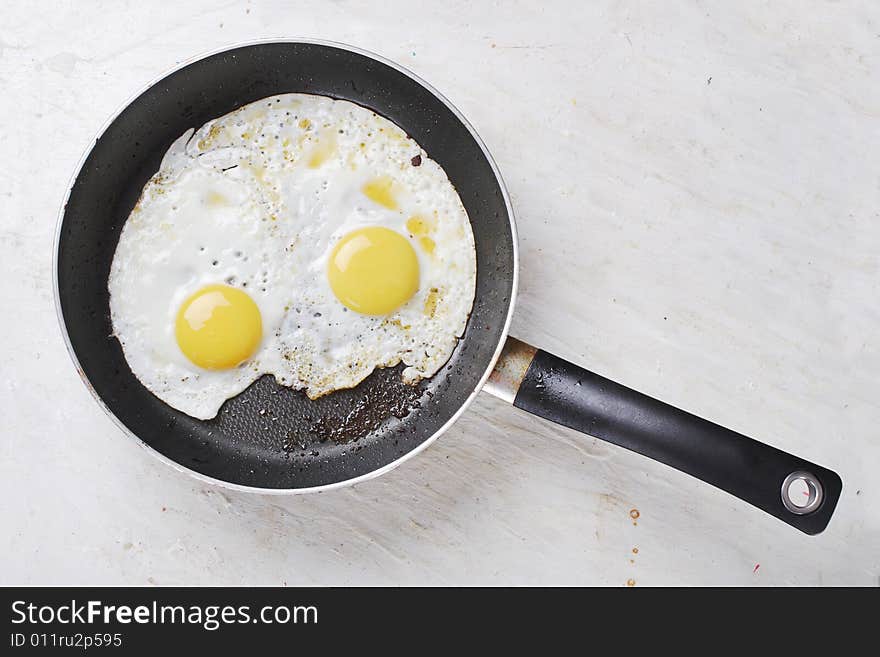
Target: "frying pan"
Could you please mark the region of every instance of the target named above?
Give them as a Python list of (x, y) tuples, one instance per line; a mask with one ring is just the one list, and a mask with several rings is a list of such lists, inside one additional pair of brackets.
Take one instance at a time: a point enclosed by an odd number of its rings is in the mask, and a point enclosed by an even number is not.
[[(210, 482), (243, 490), (287, 493), (325, 490), (381, 475), (428, 446), (455, 421), (482, 388), (534, 414), (651, 457), (724, 490), (811, 535), (826, 528), (843, 486), (836, 473), (655, 400), (507, 336), (517, 285), (518, 260), (514, 216), (499, 172), (477, 133), (450, 103), (426, 83), (394, 63), (353, 47), (326, 42), (298, 40), (251, 43), (219, 51), (183, 65), (145, 89), (110, 121), (85, 156), (73, 180), (58, 223), (54, 268), (56, 303), (68, 349), (83, 379), (98, 401), (125, 432), (167, 462)], [(265, 375), (223, 406), (215, 419), (200, 421), (174, 410), (152, 395), (134, 378), (112, 333), (107, 282), (110, 265), (123, 224), (168, 147), (181, 134), (257, 99), (288, 92), (319, 94), (360, 104), (396, 122), (443, 167), (466, 207), (475, 238), (477, 266), (475, 302), (463, 336), (448, 363), (432, 378), (412, 387), (400, 382), (400, 367), (377, 370), (354, 389), (336, 392), (314, 401)]]

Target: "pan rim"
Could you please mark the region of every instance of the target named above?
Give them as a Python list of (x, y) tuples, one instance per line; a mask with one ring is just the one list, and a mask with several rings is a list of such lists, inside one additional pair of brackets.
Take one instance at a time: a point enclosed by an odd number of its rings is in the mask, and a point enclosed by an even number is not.
[[(471, 404), (486, 383), (501, 353), (509, 332), (515, 306), (519, 280), (519, 257), (517, 229), (511, 200), (498, 167), (478, 132), (458, 109), (433, 86), (416, 74), (390, 59), (359, 47), (330, 40), (303, 38), (281, 37), (259, 39), (237, 42), (195, 55), (171, 67), (139, 89), (122, 103), (102, 125), (82, 155), (71, 176), (57, 217), (53, 247), (52, 276), (56, 315), (67, 352), (81, 380), (94, 399), (112, 421), (127, 437), (160, 461), (178, 471), (188, 475), (203, 483), (235, 491), (268, 495), (296, 495), (328, 491), (348, 487), (386, 474), (429, 447), (455, 423)], [(123, 111), (140, 96), (169, 75), (207, 57), (244, 47), (272, 43), (297, 43), (327, 46), (365, 56), (394, 69), (416, 82), (446, 106), (464, 126), (479, 147), (490, 166), (501, 191), (507, 213), (512, 239), (512, 284), (507, 313), (497, 346), (485, 371), (473, 390), (450, 418), (428, 438), (411, 450), (386, 465), (361, 475), (329, 484), (300, 488), (270, 488), (239, 484), (208, 476), (193, 470), (166, 456), (149, 445), (124, 424), (107, 405), (94, 388), (83, 370), (72, 345), (63, 314), (59, 290), (58, 266), (61, 236), (66, 208), (74, 185), (79, 177), (83, 166), (100, 138)]]

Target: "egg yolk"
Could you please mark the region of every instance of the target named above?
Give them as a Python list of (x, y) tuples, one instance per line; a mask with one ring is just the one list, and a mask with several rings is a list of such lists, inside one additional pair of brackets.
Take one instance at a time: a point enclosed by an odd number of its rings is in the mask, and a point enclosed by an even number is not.
[(353, 231), (342, 238), (332, 251), (328, 265), (328, 276), (331, 287), (338, 300), (351, 310), (368, 315), (385, 315), (397, 309), (411, 298), (419, 287), (419, 267), (418, 258), (411, 244), (405, 237), (393, 230), (382, 227), (368, 227)]
[(185, 300), (178, 312), (175, 327), (176, 339), (181, 350), (192, 363), (204, 369), (217, 370), (232, 368), (250, 358), (259, 346), (262, 335), (262, 322), (258, 307), (248, 294), (236, 288), (218, 284), (204, 287)]

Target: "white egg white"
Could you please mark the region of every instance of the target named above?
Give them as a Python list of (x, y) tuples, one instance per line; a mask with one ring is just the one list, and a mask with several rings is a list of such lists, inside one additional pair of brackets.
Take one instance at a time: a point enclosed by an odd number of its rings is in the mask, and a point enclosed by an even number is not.
[[(404, 378), (409, 383), (432, 376), (447, 362), (463, 332), (474, 300), (476, 268), (473, 234), (460, 198), (440, 166), (395, 124), (358, 105), (313, 95), (287, 94), (254, 102), (185, 134), (172, 145), (123, 228), (111, 268), (109, 285), (112, 326), (134, 375), (158, 398), (193, 417), (205, 419), (215, 416), (223, 402), (241, 392), (261, 374), (273, 374), (279, 382), (314, 397), (356, 385), (376, 368), (405, 363)], [(356, 228), (378, 225), (393, 229), (410, 238), (420, 262), (419, 291), (399, 309), (387, 316), (366, 316), (345, 308), (332, 293), (326, 274), (328, 258), (338, 240)], [(260, 307), (264, 336), (255, 356), (234, 369), (207, 371), (188, 361), (175, 340), (175, 318), (182, 301), (202, 286), (221, 282), (244, 289)], [(377, 203), (362, 192), (366, 182), (382, 177), (393, 180), (394, 210)], [(414, 235), (406, 226), (412, 216), (420, 216), (427, 231)]]

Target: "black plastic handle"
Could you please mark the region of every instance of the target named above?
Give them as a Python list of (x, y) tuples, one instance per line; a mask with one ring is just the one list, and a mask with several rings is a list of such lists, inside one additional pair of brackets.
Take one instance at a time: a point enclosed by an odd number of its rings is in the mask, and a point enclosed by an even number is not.
[[(537, 350), (522, 379), (514, 400), (514, 405), (531, 413), (631, 450), (668, 465), (728, 492), (808, 534), (818, 534), (827, 526), (842, 490), (842, 481), (836, 473), (630, 389), (541, 350)], [(809, 495), (817, 496), (814, 510), (807, 512), (783, 501), (783, 488), (790, 476), (810, 482)]]

